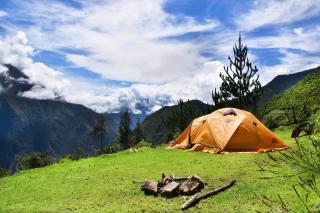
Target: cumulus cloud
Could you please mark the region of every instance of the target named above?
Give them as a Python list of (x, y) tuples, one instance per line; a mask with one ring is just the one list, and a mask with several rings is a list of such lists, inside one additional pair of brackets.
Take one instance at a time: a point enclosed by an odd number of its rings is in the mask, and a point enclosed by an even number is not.
[(35, 53), (33, 48), (29, 46), (25, 33), (19, 32), (14, 36), (5, 38), (4, 40), (0, 40), (0, 63), (9, 63), (17, 66), (30, 78), (30, 82), (36, 85), (30, 90), (20, 95), (27, 97), (39, 99), (51, 99), (59, 97), (63, 97), (67, 102), (82, 104), (98, 112), (117, 112), (123, 107), (127, 107), (136, 113), (149, 113), (154, 111), (165, 105), (174, 105), (179, 98), (188, 99), (199, 99), (206, 102), (211, 102), (210, 96), (212, 88), (218, 86), (220, 82), (217, 74), (222, 71), (223, 64), (218, 61), (207, 62), (199, 66), (198, 72), (184, 76), (176, 80), (165, 83), (155, 84), (135, 83), (127, 87), (112, 86), (108, 87), (101, 84), (90, 83), (84, 79), (71, 78), (59, 71), (53, 69), (40, 62), (34, 62), (32, 57)]
[(0, 10), (0, 17), (7, 16), (8, 14), (4, 11)]
[[(30, 37), (32, 45), (38, 49), (45, 50), (62, 51), (66, 55), (66, 59), (73, 64), (99, 74), (104, 78), (122, 81), (130, 81), (142, 83), (163, 83), (191, 73), (207, 60), (201, 54), (201, 49), (199, 45), (191, 41), (185, 41), (171, 40), (166, 38), (193, 32), (201, 32), (213, 29), (220, 24), (215, 20), (208, 20), (203, 23), (197, 23), (193, 18), (181, 15), (174, 16), (164, 11), (163, 6), (166, 1), (162, 0), (151, 1), (147, 0), (129, 1), (124, 0), (114, 1), (101, 1), (99, 5), (94, 2), (81, 2), (82, 8), (74, 8), (57, 2), (37, 1), (30, 1), (22, 3), (25, 12), (21, 16), (32, 20), (36, 23), (24, 29)], [(64, 52), (65, 48), (70, 49), (81, 50), (81, 53), (74, 53)]]
[(260, 69), (263, 70), (262, 75), (262, 79), (264, 84), (268, 83), (271, 80), (277, 75), (284, 74), (288, 74), (310, 69), (320, 66), (320, 56), (309, 56), (307, 57), (297, 53), (294, 53), (284, 49), (283, 48), (280, 52), (284, 55), (281, 59), (281, 63), (277, 65), (271, 66), (264, 66)]
[(241, 30), (246, 30), (248, 31), (257, 28), (269, 25), (284, 24), (306, 19), (312, 17), (320, 15), (320, 10), (319, 3), (320, 5), (320, 0), (305, 0), (301, 1), (293, 0), (267, 0), (269, 1), (261, 0), (255, 0), (253, 5), (251, 9), (246, 13), (242, 15), (236, 19), (236, 23)]
[(25, 33), (19, 30), (14, 36), (8, 36), (2, 40), (0, 40), (0, 64), (11, 64), (16, 66), (24, 72), (30, 79), (31, 83), (38, 85), (38, 87), (34, 87), (35, 91), (33, 90), (26, 94), (31, 97), (34, 92), (37, 91), (35, 96), (38, 98), (55, 98), (57, 94), (61, 93), (64, 87), (68, 84), (67, 80), (62, 78), (63, 74), (60, 72), (50, 68), (42, 63), (36, 62), (33, 61), (32, 57), (35, 53), (33, 48), (28, 44), (28, 40)]
[(115, 111), (124, 106), (125, 106), (131, 109), (135, 109), (137, 114), (143, 110), (147, 112), (152, 112), (165, 105), (177, 104), (177, 100), (181, 98), (185, 100), (190, 99), (197, 99), (211, 103), (211, 90), (221, 84), (218, 74), (223, 70), (223, 64), (218, 61), (213, 61), (211, 62), (205, 63), (197, 73), (193, 75), (183, 77), (178, 80), (163, 84), (158, 85), (156, 84), (134, 84), (129, 87), (115, 90), (107, 97), (105, 106), (111, 107), (108, 111)]
[[(262, 83), (266, 83), (276, 75), (304, 70), (318, 65), (320, 26), (289, 26), (293, 22), (311, 18), (319, 14), (318, 0), (295, 1), (291, 0), (281, 1), (273, 0), (269, 1), (255, 0), (249, 11), (242, 11), (244, 15), (234, 19), (236, 27), (231, 29), (213, 19), (198, 21), (194, 18), (179, 14), (170, 14), (164, 10), (165, 0), (146, 0), (90, 1), (74, 0), (80, 4), (76, 7), (62, 3), (63, 1), (36, 0), (16, 1), (18, 9), (14, 11), (14, 18), (29, 24), (17, 26), (9, 21), (5, 23), (10, 31), (20, 28), (28, 35), (29, 41), (23, 31), (14, 36), (9, 36), (0, 40), (0, 63), (11, 63), (21, 68), (36, 86), (22, 96), (44, 99), (62, 97), (68, 102), (79, 103), (99, 112), (116, 112), (122, 107), (128, 107), (135, 112), (152, 112), (164, 105), (175, 104), (178, 98), (191, 99), (199, 99), (205, 102), (211, 102), (210, 91), (220, 84), (218, 74), (223, 69), (221, 61), (226, 62), (227, 56), (232, 55), (232, 48), (240, 31), (251, 32), (242, 36), (249, 49), (280, 49), (282, 56), (279, 64), (272, 66), (259, 66)], [(64, 56), (66, 61), (77, 67), (84, 68), (101, 76), (98, 83), (86, 78), (81, 78), (74, 74), (72, 76), (64, 74), (64, 70), (58, 71), (32, 59), (34, 55), (44, 50), (57, 52)], [(273, 34), (250, 33), (263, 26), (274, 26)], [(194, 32), (207, 32), (196, 38), (188, 39), (177, 39), (183, 35)], [(259, 58), (250, 51), (248, 56), (255, 64), (259, 65)], [(110, 86), (100, 83), (106, 79), (116, 80), (116, 84)], [(300, 51), (291, 52), (292, 48)], [(208, 60), (204, 53), (210, 55)], [(130, 83), (121, 85), (123, 81)]]
[(273, 48), (290, 49), (294, 48), (295, 49), (299, 49), (307, 52), (314, 53), (319, 52), (320, 46), (320, 41), (319, 43), (320, 35), (320, 25), (317, 25), (310, 29), (296, 28), (292, 30), (287, 29), (283, 29), (279, 34), (271, 36), (266, 36), (254, 37), (248, 38), (248, 46), (255, 48)]

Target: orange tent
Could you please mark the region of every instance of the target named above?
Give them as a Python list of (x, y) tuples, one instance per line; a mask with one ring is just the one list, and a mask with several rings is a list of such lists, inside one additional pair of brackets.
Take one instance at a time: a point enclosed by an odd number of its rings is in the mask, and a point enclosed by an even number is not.
[(270, 130), (258, 120), (255, 116), (248, 112), (243, 110), (232, 108), (223, 108), (213, 112), (210, 114), (194, 119), (188, 127), (184, 130), (170, 147), (173, 148), (187, 149), (196, 151), (200, 151), (212, 153), (229, 152), (266, 152), (276, 150), (281, 150), (290, 148)]

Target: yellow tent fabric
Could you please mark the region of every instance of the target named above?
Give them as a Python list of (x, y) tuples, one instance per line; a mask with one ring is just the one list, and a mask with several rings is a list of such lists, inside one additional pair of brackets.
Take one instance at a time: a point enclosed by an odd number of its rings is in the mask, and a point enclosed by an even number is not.
[(195, 151), (200, 151), (212, 153), (231, 152), (266, 152), (276, 150), (281, 150), (290, 148), (270, 130), (264, 125), (252, 114), (246, 111), (234, 108), (222, 108), (211, 113), (195, 119), (190, 124), (169, 147), (173, 148), (194, 150)]

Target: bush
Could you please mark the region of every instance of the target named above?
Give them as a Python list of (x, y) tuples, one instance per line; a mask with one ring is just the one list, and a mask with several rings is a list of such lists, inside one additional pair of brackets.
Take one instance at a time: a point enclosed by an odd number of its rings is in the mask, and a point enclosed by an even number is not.
[(320, 173), (320, 140), (314, 137), (310, 136), (307, 144), (302, 143), (297, 137), (295, 140), (297, 146), (286, 151), (281, 151), (277, 153), (277, 155), (272, 154), (268, 153), (269, 159), (268, 161), (264, 161), (257, 163), (260, 168), (265, 171), (264, 167), (270, 166), (274, 169), (273, 172), (276, 173), (281, 173), (281, 168), (284, 167), (288, 167), (288, 166), (292, 167), (292, 171), (297, 171), (298, 168), (298, 174), (307, 173)]
[(274, 110), (263, 116), (262, 120), (265, 125), (270, 129), (272, 129), (276, 128), (280, 126), (285, 126), (289, 124), (290, 123), (285, 115), (285, 112), (281, 110)]
[(179, 136), (181, 133), (181, 131), (180, 130), (176, 130), (172, 133), (173, 135), (173, 139), (176, 140)]
[(123, 150), (123, 148), (118, 139), (114, 141), (115, 142), (110, 145), (106, 147), (107, 154), (108, 153), (113, 153), (118, 152), (122, 150)]
[[(262, 172), (268, 172), (276, 176), (275, 177), (289, 178), (295, 176), (299, 176), (299, 181), (297, 185), (293, 185), (292, 188), (296, 195), (296, 202), (299, 202), (307, 212), (318, 212), (320, 206), (314, 206), (314, 200), (308, 198), (320, 199), (320, 186), (317, 185), (317, 177), (313, 174), (320, 174), (320, 140), (313, 137), (309, 137), (309, 143), (304, 144), (296, 138), (296, 147), (291, 148), (290, 150), (278, 152), (277, 154), (268, 154), (270, 160), (265, 160), (260, 162), (256, 162)], [(291, 212), (295, 209), (291, 208), (291, 203), (288, 203), (281, 198), (279, 193), (276, 199), (271, 199), (265, 195), (257, 196), (264, 204), (270, 208), (271, 212)], [(293, 171), (288, 174), (283, 174), (283, 167), (291, 167)]]
[(136, 148), (149, 147), (153, 146), (152, 145), (152, 144), (145, 140), (141, 140), (140, 142), (136, 144)]
[(0, 168), (0, 178), (5, 177), (10, 175), (10, 174), (6, 169), (2, 168)]
[(59, 159), (59, 163), (63, 163), (68, 161), (72, 161), (76, 160), (75, 157), (69, 154), (68, 155), (64, 155)]
[(312, 114), (309, 120), (309, 122), (311, 126), (313, 133), (319, 133), (320, 131), (320, 112), (316, 112), (318, 113), (314, 113), (313, 116)]
[(20, 170), (24, 170), (42, 167), (44, 167), (53, 163), (54, 161), (53, 157), (47, 154), (48, 153), (42, 153), (34, 152), (30, 154), (22, 156), (17, 156), (18, 166), (18, 167)]

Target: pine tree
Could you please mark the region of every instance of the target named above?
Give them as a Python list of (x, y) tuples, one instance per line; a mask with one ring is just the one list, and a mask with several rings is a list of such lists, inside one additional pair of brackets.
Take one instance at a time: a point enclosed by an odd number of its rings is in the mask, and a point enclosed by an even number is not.
[(236, 100), (238, 107), (243, 108), (252, 105), (255, 107), (259, 98), (262, 94), (262, 90), (261, 85), (259, 81), (258, 68), (251, 63), (248, 58), (247, 54), (248, 48), (242, 44), (241, 35), (239, 35), (238, 44), (233, 47), (234, 59), (229, 56), (228, 58), (230, 63), (229, 66), (225, 66), (224, 69), (225, 73), (220, 73), (220, 78), (222, 79), (222, 83), (220, 87), (220, 93), (215, 91), (216, 93), (212, 95), (215, 99), (223, 102), (227, 102), (231, 99)]
[(133, 133), (134, 141), (135, 144), (139, 143), (141, 141), (146, 139), (144, 133), (142, 126), (139, 120), (138, 119), (136, 126), (136, 128), (135, 128)]
[(103, 149), (104, 149), (104, 145), (103, 141), (106, 134), (105, 121), (105, 120), (106, 119), (102, 118), (98, 120), (97, 120), (96, 124), (92, 131), (91, 132), (92, 135), (98, 137), (99, 142), (98, 153), (102, 153)]
[(120, 144), (126, 149), (129, 148), (130, 144), (129, 135), (130, 137), (130, 125), (131, 121), (130, 116), (128, 110), (129, 109), (125, 109), (122, 113), (120, 122), (119, 127), (119, 135), (120, 133), (119, 140)]

